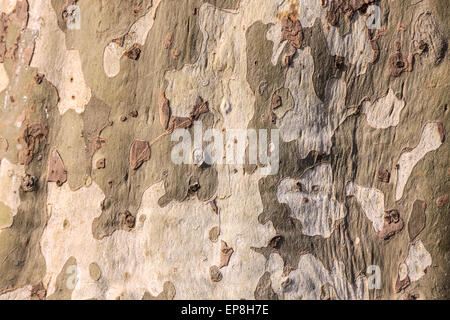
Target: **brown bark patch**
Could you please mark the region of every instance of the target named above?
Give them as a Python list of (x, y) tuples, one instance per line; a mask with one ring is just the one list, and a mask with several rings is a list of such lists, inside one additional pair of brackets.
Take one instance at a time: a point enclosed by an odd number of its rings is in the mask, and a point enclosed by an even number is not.
[(140, 140), (136, 140), (132, 143), (130, 151), (130, 166), (133, 170), (137, 170), (142, 164), (144, 162), (149, 160), (151, 155), (151, 151), (149, 143), (146, 141)]
[(210, 274), (210, 278), (212, 282), (220, 282), (222, 280), (223, 276), (218, 267), (214, 265), (215, 266), (211, 266), (209, 270)]
[(387, 240), (393, 237), (394, 235), (402, 230), (404, 225), (403, 219), (400, 218), (400, 215), (398, 210), (394, 209), (392, 210), (386, 211), (384, 217), (384, 224), (383, 229), (379, 232), (378, 233), (378, 237), (382, 239)]
[(135, 43), (124, 53), (125, 56), (132, 60), (138, 60), (140, 56), (141, 52), (141, 47), (139, 44)]
[(163, 43), (164, 49), (169, 49), (172, 45), (174, 38), (173, 32), (169, 32), (166, 36)]
[(377, 175), (377, 177), (378, 181), (386, 183), (389, 183), (390, 179), (390, 172), (386, 169), (379, 169)]
[(31, 299), (36, 300), (44, 300), (47, 294), (47, 291), (44, 286), (42, 282), (40, 282), (37, 284), (32, 286), (31, 291)]
[(218, 268), (220, 269), (223, 267), (228, 266), (230, 258), (234, 251), (233, 248), (229, 247), (226, 242), (222, 241), (221, 243), (220, 256), (220, 263)]
[(443, 206), (447, 203), (448, 203), (449, 197), (449, 195), (447, 194), (441, 196), (436, 199), (436, 204), (438, 207), (442, 207)]
[(171, 113), (169, 105), (169, 100), (165, 97), (165, 93), (166, 92), (162, 91), (159, 96), (158, 99), (158, 105), (160, 122), (163, 129), (167, 129), (169, 124), (170, 116)]
[(28, 174), (25, 174), (22, 179), (21, 186), (22, 190), (25, 192), (32, 192), (36, 190), (37, 182), (37, 178)]
[(32, 160), (35, 153), (36, 153), (40, 143), (42, 141), (47, 137), (48, 131), (42, 124), (38, 123), (31, 123), (26, 126), (21, 136), (19, 137), (18, 142), (23, 145), (23, 149), (19, 151), (19, 163), (22, 165), (28, 165)]
[(206, 113), (209, 111), (208, 104), (207, 102), (203, 100), (200, 96), (198, 96), (194, 105), (190, 113), (190, 116), (192, 120), (197, 120), (201, 114)]

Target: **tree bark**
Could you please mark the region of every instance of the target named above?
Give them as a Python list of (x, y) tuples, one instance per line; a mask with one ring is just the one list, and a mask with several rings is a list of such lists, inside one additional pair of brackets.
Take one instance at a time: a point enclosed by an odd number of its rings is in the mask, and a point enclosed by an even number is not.
[(6, 0), (0, 3), (0, 299), (448, 299), (449, 211), (449, 145), (445, 135), (449, 125), (448, 1), (326, 0)]

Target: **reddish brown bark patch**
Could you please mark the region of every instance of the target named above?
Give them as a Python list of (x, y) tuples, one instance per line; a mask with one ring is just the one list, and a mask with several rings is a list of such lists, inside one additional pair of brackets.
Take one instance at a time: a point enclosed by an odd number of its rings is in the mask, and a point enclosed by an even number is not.
[(390, 55), (388, 59), (388, 65), (389, 75), (393, 77), (397, 77), (401, 75), (402, 72), (407, 71), (411, 71), (412, 66), (412, 57), (407, 58), (402, 55), (401, 50), (401, 44), (399, 40), (395, 41), (395, 52)]
[(448, 204), (449, 196), (448, 194), (447, 194), (441, 196), (436, 199), (436, 205), (439, 207), (444, 206), (447, 202)]
[[(19, 44), (23, 39), (23, 35), (28, 23), (28, 2), (25, 0), (17, 1), (15, 8), (10, 14), (0, 13), (0, 63), (4, 63), (5, 59), (12, 59), (16, 64), (20, 57), (19, 54)], [(29, 46), (28, 46), (23, 49), (22, 56), (28, 65), (34, 48), (34, 42)], [(9, 41), (14, 33), (15, 36), (15, 41)]]
[(19, 163), (22, 165), (28, 165), (32, 160), (34, 155), (38, 150), (40, 142), (46, 138), (48, 131), (42, 124), (38, 123), (31, 123), (26, 126), (21, 136), (19, 137), (18, 142), (23, 145), (23, 149), (19, 151)]
[(32, 192), (36, 190), (37, 184), (37, 178), (28, 174), (25, 174), (22, 179), (21, 186), (22, 190), (25, 192)]
[(268, 245), (272, 248), (277, 249), (279, 248), (281, 243), (283, 239), (283, 238), (281, 235), (277, 235), (270, 240)]
[(96, 168), (99, 169), (104, 169), (106, 165), (106, 159), (104, 158), (100, 158), (102, 159), (98, 159), (96, 163)]
[(31, 299), (36, 300), (34, 299), (40, 300), (44, 300), (47, 294), (47, 291), (44, 286), (42, 282), (32, 286), (31, 291), (31, 296), (30, 294)]
[(398, 293), (408, 287), (410, 283), (410, 280), (408, 276), (405, 276), (407, 277), (402, 280), (398, 277), (395, 283), (394, 289), (396, 293)]
[(208, 104), (207, 102), (203, 100), (200, 96), (198, 96), (194, 105), (190, 113), (190, 116), (192, 120), (197, 120), (201, 114), (206, 113), (209, 111)]
[(93, 146), (94, 152), (102, 148), (102, 146), (106, 143), (106, 139), (99, 136), (97, 136), (93, 141)]
[(228, 266), (230, 258), (234, 251), (233, 248), (229, 247), (226, 242), (222, 241), (221, 243), (220, 256), (220, 260), (219, 269), (223, 267)]
[(345, 14), (350, 21), (358, 10), (359, 11), (364, 12), (369, 4), (373, 3), (377, 0), (329, 0), (329, 8), (326, 14), (326, 18), (329, 24), (335, 26), (339, 20), (340, 14)]
[(159, 113), (160, 123), (164, 130), (168, 128), (171, 113), (169, 105), (169, 100), (165, 97), (165, 93), (166, 92), (162, 91), (159, 96), (158, 99), (158, 105)]
[(390, 179), (390, 172), (386, 169), (379, 169), (377, 175), (377, 177), (378, 181), (386, 183), (389, 183)]
[(163, 45), (164, 49), (169, 49), (172, 45), (174, 38), (173, 32), (169, 32), (166, 36), (164, 40)]
[(282, 105), (282, 99), (278, 94), (274, 93), (271, 100), (271, 109), (274, 110), (278, 108)]
[(127, 50), (124, 54), (127, 57), (132, 60), (138, 60), (140, 56), (141, 52), (141, 47), (139, 44), (135, 43), (134, 45)]
[(180, 54), (180, 52), (178, 50), (174, 49), (172, 49), (171, 52), (171, 56), (173, 60), (177, 60)]
[(402, 230), (404, 225), (403, 219), (400, 218), (400, 215), (398, 210), (393, 209), (393, 210), (386, 211), (384, 217), (384, 224), (383, 229), (379, 232), (378, 233), (378, 237), (387, 240), (394, 236), (394, 235)]
[(120, 214), (120, 221), (122, 226), (124, 230), (129, 231), (130, 231), (135, 227), (136, 217), (128, 211), (127, 210), (121, 213)]
[(167, 130), (168, 132), (172, 132), (177, 129), (182, 128), (187, 128), (191, 126), (192, 124), (192, 119), (188, 117), (183, 117), (171, 116), (170, 119)]
[(151, 151), (149, 143), (146, 141), (140, 140), (136, 140), (132, 143), (130, 151), (130, 166), (133, 170), (137, 170), (143, 163), (144, 162), (149, 160), (151, 155)]
[(289, 14), (281, 19), (281, 30), (282, 32), (281, 41), (285, 41), (287, 40), (289, 44), (293, 47), (297, 49), (301, 48), (302, 43), (303, 39), (303, 31), (302, 26), (295, 14)]

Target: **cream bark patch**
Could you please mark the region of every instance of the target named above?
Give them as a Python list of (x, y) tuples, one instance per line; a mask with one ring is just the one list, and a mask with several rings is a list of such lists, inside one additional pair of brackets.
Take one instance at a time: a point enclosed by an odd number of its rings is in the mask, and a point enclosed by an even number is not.
[(333, 178), (330, 164), (323, 164), (309, 170), (298, 180), (286, 178), (280, 182), (277, 191), (277, 198), (280, 203), (287, 203), (291, 210), (291, 216), (301, 221), (302, 229), (303, 234), (311, 236), (319, 235), (326, 238), (329, 238), (334, 229), (335, 221), (344, 217), (345, 213), (343, 205), (336, 200), (332, 193)]
[(405, 105), (404, 100), (398, 99), (392, 89), (388, 89), (390, 90), (386, 96), (379, 99), (373, 103), (367, 101), (363, 102), (361, 111), (366, 114), (367, 121), (371, 127), (379, 129), (385, 129), (389, 127), (398, 125), (400, 118), (400, 114)]
[[(239, 190), (233, 190), (233, 194), (241, 195), (241, 198), (230, 198), (220, 204), (221, 211), (225, 213), (220, 220), (218, 215), (212, 213), (209, 204), (192, 199), (181, 203), (172, 202), (163, 208), (159, 207), (158, 200), (164, 193), (163, 183), (155, 184), (145, 192), (136, 218), (137, 224), (133, 231), (129, 232), (118, 230), (111, 236), (98, 241), (93, 238), (91, 228), (93, 219), (101, 214), (100, 202), (105, 197), (95, 182), (88, 188), (84, 187), (72, 192), (66, 184), (59, 188), (53, 183), (49, 183), (48, 205), (51, 209), (51, 215), (41, 241), (41, 248), (47, 264), (47, 278), (51, 279), (48, 291), (51, 295), (55, 288), (55, 278), (69, 257), (74, 256), (77, 261), (77, 272), (79, 279), (71, 297), (75, 299), (92, 297), (114, 299), (118, 294), (125, 298), (140, 299), (146, 290), (154, 296), (161, 292), (166, 281), (170, 281), (176, 286), (176, 299), (199, 298), (250, 298), (259, 278), (264, 271), (264, 257), (252, 250), (251, 246), (263, 246), (275, 233), (270, 223), (264, 226), (257, 224), (257, 216), (263, 209), (256, 189), (257, 183), (249, 179), (246, 184), (241, 182), (234, 184)], [(221, 238), (234, 249), (233, 256), (228, 265), (222, 268), (223, 279), (217, 283), (210, 282), (209, 267), (220, 264), (220, 242), (212, 243), (208, 238), (210, 229), (218, 224), (221, 229)], [(102, 269), (102, 278), (106, 279), (110, 284), (107, 289), (98, 282), (93, 282), (90, 277), (89, 267), (92, 261), (96, 262)], [(244, 193), (250, 189), (255, 196), (255, 201)], [(237, 211), (234, 205), (238, 201), (244, 204)], [(142, 221), (138, 218), (144, 214), (148, 217)]]
[(321, 296), (322, 285), (330, 285), (338, 299), (369, 299), (367, 281), (362, 275), (358, 277), (355, 284), (349, 283), (345, 275), (344, 264), (339, 261), (335, 261), (331, 270), (327, 270), (320, 261), (310, 254), (305, 254), (300, 257), (297, 269), (290, 272), (288, 276), (283, 276), (283, 262), (281, 258), (278, 254), (271, 254), (267, 263), (267, 271), (271, 273), (272, 287), (279, 297), (286, 299), (293, 300), (301, 299), (306, 300), (319, 300)]
[(218, 170), (219, 175), (218, 198), (217, 202), (220, 214), (220, 235), (219, 239), (225, 241), (234, 251), (228, 265), (220, 270), (224, 277), (222, 281), (224, 291), (232, 290), (228, 293), (221, 293), (219, 297), (254, 299), (253, 292), (264, 271), (265, 257), (251, 248), (263, 247), (277, 234), (270, 221), (263, 225), (257, 220), (263, 209), (258, 187), (258, 180), (262, 177), (256, 172), (251, 175), (244, 173), (241, 167), (238, 172), (230, 175), (226, 167)]
[(5, 293), (0, 295), (0, 300), (29, 300), (31, 295), (32, 290), (32, 286), (26, 286), (21, 288)]
[(2, 202), (0, 200), (0, 230), (11, 226), (13, 221), (13, 217), (11, 213), (11, 209), (6, 205)]
[(0, 12), (8, 15), (9, 14), (13, 11), (16, 6), (17, 0), (0, 0)]
[(395, 193), (396, 200), (400, 200), (402, 198), (404, 189), (411, 173), (416, 164), (429, 152), (436, 150), (442, 145), (442, 138), (439, 125), (437, 122), (430, 122), (425, 125), (418, 145), (411, 151), (402, 153), (397, 163), (398, 167), (397, 174), (397, 179)]
[(0, 63), (0, 92), (1, 92), (7, 88), (9, 84), (9, 79), (8, 75), (6, 71), (3, 63)]
[[(12, 222), (12, 218), (17, 214), (17, 210), (20, 204), (19, 189), (21, 184), (22, 178), (25, 173), (24, 166), (12, 164), (5, 158), (0, 159), (0, 203), (1, 201), (0, 207), (3, 207), (3, 221), (10, 221), (4, 225), (0, 227), (1, 228), (9, 227)], [(8, 207), (10, 210), (10, 219), (7, 218), (8, 210), (4, 206)]]
[(64, 114), (68, 109), (73, 109), (78, 113), (82, 113), (91, 97), (91, 89), (86, 85), (82, 69), (81, 60), (78, 50), (67, 50), (65, 42), (65, 34), (58, 28), (56, 14), (53, 9), (49, 0), (42, 0), (40, 1), (31, 1), (29, 10), (30, 18), (29, 28), (39, 34), (36, 40), (35, 51), (31, 62), (31, 66), (36, 68), (45, 75), (48, 80), (57, 88), (60, 99), (58, 103), (58, 107), (60, 114)]
[(360, 204), (367, 218), (371, 221), (376, 232), (380, 232), (382, 230), (384, 222), (383, 223), (384, 207), (384, 196), (382, 192), (374, 188), (363, 187), (356, 184), (352, 182), (349, 182), (346, 187), (346, 195), (350, 196), (354, 196)]
[(432, 262), (432, 259), (430, 254), (426, 249), (421, 240), (419, 240), (410, 245), (408, 252), (408, 255), (405, 261), (408, 271), (408, 275), (411, 281), (416, 281), (426, 274), (425, 273), (426, 268), (430, 266)]
[[(49, 219), (40, 242), (41, 250), (46, 262), (46, 279), (50, 279), (48, 290), (49, 294), (53, 294), (55, 290), (56, 278), (62, 269), (66, 261), (73, 256), (77, 261), (76, 273), (78, 274), (79, 278), (77, 285), (73, 293), (72, 297), (76, 298), (78, 293), (83, 290), (83, 286), (89, 277), (89, 265), (92, 261), (96, 261), (96, 255), (103, 253), (97, 251), (98, 245), (92, 235), (91, 228), (93, 219), (101, 214), (100, 201), (104, 200), (104, 194), (94, 182), (89, 188), (83, 187), (76, 191), (71, 191), (67, 183), (60, 187), (53, 183), (48, 183), (47, 212)], [(81, 298), (86, 298), (90, 295), (77, 297)]]

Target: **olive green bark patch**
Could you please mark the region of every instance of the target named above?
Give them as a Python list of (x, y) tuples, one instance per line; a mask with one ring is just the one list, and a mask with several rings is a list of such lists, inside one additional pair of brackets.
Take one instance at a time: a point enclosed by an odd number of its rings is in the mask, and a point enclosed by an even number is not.
[(426, 204), (425, 202), (420, 200), (416, 200), (414, 203), (408, 223), (408, 229), (410, 240), (412, 242), (425, 227), (426, 221), (425, 208), (426, 210)]
[(217, 242), (218, 238), (220, 234), (220, 228), (218, 226), (214, 226), (216, 227), (211, 228), (208, 235), (210, 241), (215, 242)]
[(113, 125), (113, 121), (109, 120), (109, 116), (111, 108), (107, 105), (101, 100), (94, 95), (91, 98), (83, 113), (81, 115), (83, 122), (83, 127), (81, 135), (84, 139), (86, 151), (88, 154), (88, 158), (91, 158), (95, 151), (102, 147), (103, 144), (107, 142), (101, 138), (101, 133), (104, 128), (108, 126)]
[(254, 296), (256, 300), (278, 300), (278, 296), (277, 295), (272, 288), (272, 283), (270, 278), (270, 274), (269, 272), (265, 272), (261, 277), (258, 283), (254, 293)]
[(241, 1), (241, 0), (205, 0), (203, 1), (211, 4), (218, 8), (227, 9), (237, 9)]
[(89, 273), (92, 280), (97, 281), (100, 279), (101, 275), (102, 275), (101, 270), (97, 263), (94, 262), (89, 265)]
[(141, 300), (173, 300), (176, 294), (176, 289), (174, 285), (169, 281), (166, 281), (163, 286), (163, 291), (157, 296), (156, 297), (150, 294), (150, 293), (146, 291), (143, 296)]
[(73, 290), (75, 289), (76, 285), (79, 280), (77, 261), (74, 257), (70, 257), (66, 262), (63, 267), (60, 273), (57, 277), (55, 287), (56, 287), (55, 292), (48, 296), (46, 300), (70, 300), (72, 295)]
[(328, 80), (334, 77), (339, 79), (341, 72), (337, 67), (335, 61), (336, 58), (329, 54), (328, 47), (325, 36), (322, 29), (322, 24), (317, 19), (312, 28), (305, 29), (305, 36), (304, 47), (309, 46), (311, 49), (311, 56), (313, 57), (314, 65), (314, 72), (312, 78), (316, 95), (322, 101), (324, 101), (326, 92), (325, 92)]

